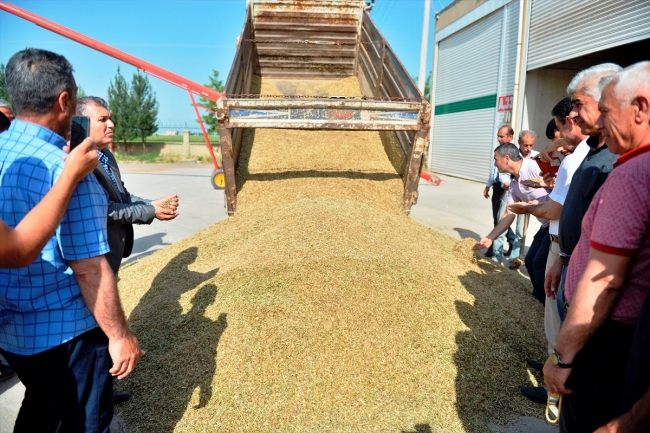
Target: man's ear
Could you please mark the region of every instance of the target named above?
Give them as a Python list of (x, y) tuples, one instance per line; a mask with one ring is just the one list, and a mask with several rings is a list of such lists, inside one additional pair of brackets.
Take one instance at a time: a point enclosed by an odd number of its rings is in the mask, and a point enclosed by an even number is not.
[(72, 101), (68, 92), (64, 91), (58, 96), (57, 101), (58, 107), (62, 113), (67, 113), (71, 112), (72, 106), (71, 108)]
[(645, 124), (650, 122), (650, 101), (646, 95), (637, 95), (630, 104), (636, 108), (635, 119), (635, 123), (640, 124)]

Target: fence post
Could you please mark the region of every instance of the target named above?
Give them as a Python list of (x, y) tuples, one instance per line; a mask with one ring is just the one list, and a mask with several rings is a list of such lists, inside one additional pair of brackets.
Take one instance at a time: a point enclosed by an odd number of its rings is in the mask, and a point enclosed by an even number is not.
[(183, 157), (188, 158), (191, 156), (190, 153), (190, 131), (188, 130), (184, 130), (183, 133), (183, 138), (182, 153)]

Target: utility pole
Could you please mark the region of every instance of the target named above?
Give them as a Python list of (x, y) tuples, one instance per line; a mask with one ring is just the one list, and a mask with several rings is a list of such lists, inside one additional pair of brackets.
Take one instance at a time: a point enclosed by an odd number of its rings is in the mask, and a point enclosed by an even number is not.
[(429, 23), (431, 0), (425, 0), (424, 5), (423, 27), (422, 32), (421, 50), (420, 57), (420, 63), (418, 79), (418, 86), (423, 95), (426, 81), (426, 71), (427, 51), (429, 27)]

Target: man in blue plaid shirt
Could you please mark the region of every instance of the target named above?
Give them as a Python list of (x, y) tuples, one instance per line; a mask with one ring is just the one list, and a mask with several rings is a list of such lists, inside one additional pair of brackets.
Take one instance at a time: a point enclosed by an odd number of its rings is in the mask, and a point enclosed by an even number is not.
[[(143, 354), (136, 339), (130, 332), (121, 306), (114, 276), (104, 256), (108, 249), (106, 238), (106, 198), (95, 177), (91, 173), (79, 183), (72, 196), (62, 222), (37, 259), (27, 267), (0, 270), (0, 350), (26, 387), (25, 396), (15, 426), (15, 432), (54, 432), (61, 421), (61, 431), (79, 431), (108, 432), (113, 413), (111, 375), (122, 379), (131, 372)], [(64, 57), (44, 50), (27, 49), (13, 55), (6, 67), (6, 84), (16, 110), (16, 118), (9, 130), (0, 136), (0, 217), (10, 227), (16, 227), (26, 215), (48, 192), (62, 173), (65, 141), (76, 106), (76, 88), (71, 65)]]

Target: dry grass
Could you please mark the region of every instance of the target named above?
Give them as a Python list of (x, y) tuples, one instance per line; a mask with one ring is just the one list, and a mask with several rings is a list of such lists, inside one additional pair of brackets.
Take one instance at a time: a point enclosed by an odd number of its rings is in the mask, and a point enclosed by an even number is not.
[(526, 357), (543, 358), (545, 345), (541, 328), (543, 310), (530, 295), (530, 283), (518, 275), (478, 259), (471, 250), (473, 241), (460, 242), (413, 222), (400, 211), (402, 184), (385, 152), (377, 132), (324, 132), (258, 130), (246, 138), (238, 173), (238, 214), (122, 269), (120, 291), (131, 327), (148, 353), (134, 373), (119, 386), (134, 392), (134, 399), (120, 408), (130, 431), (312, 432), (468, 432), (487, 431), (487, 422), (505, 422), (512, 414), (541, 415), (541, 409), (520, 397), (516, 386), (529, 382), (524, 363)]

